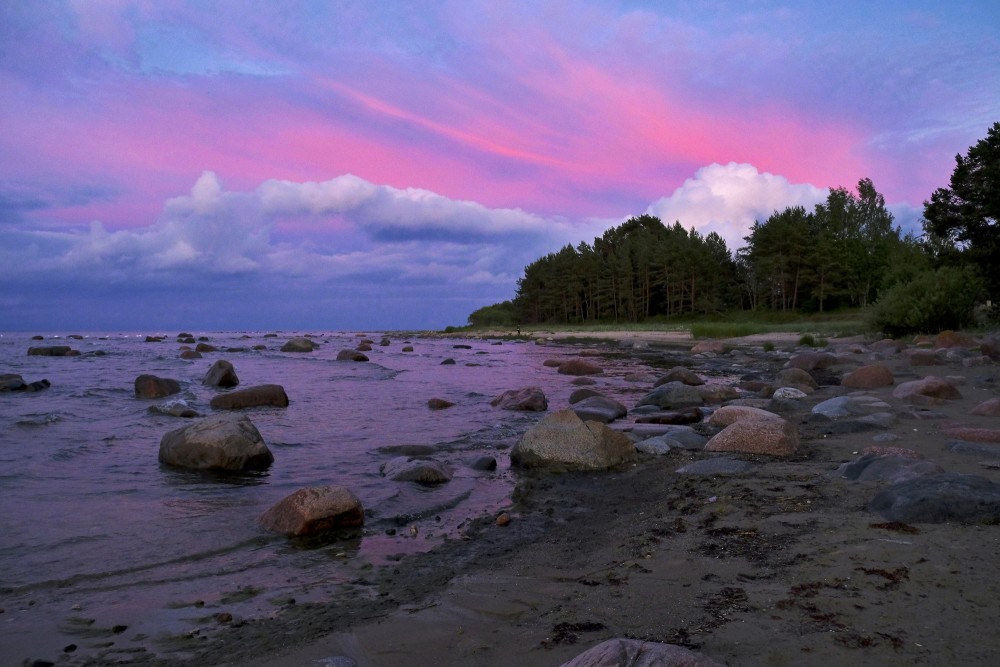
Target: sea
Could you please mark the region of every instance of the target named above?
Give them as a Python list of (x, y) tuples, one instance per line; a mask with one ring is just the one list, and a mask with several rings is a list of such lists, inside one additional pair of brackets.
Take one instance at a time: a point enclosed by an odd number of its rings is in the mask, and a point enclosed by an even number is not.
[[(460, 536), (467, 522), (508, 508), (518, 472), (510, 468), (509, 449), (543, 414), (500, 410), (489, 403), (506, 390), (537, 386), (547, 395), (550, 411), (566, 407), (575, 384), (543, 362), (578, 355), (585, 344), (552, 346), (538, 341), (467, 339), (386, 332), (146, 332), (0, 333), (0, 373), (20, 374), (26, 383), (47, 379), (51, 386), (38, 392), (0, 392), (0, 666), (23, 664), (23, 660), (81, 661), (87, 653), (114, 648), (124, 655), (157, 640), (198, 631), (218, 608), (238, 618), (265, 617), (286, 600), (321, 600), (361, 570), (381, 567)], [(219, 358), (233, 363), (242, 387), (272, 383), (284, 386), (290, 405), (243, 410), (260, 432), (276, 460), (266, 473), (223, 475), (172, 468), (157, 461), (162, 435), (192, 421), (156, 411), (180, 400), (205, 417), (213, 412), (208, 401), (222, 390), (202, 384), (209, 367)], [(359, 536), (304, 544), (262, 531), (256, 519), (270, 506), (300, 488), (317, 485), (344, 485), (362, 500), (367, 520)], [(380, 466), (412, 445), (428, 446), (454, 469), (453, 480), (433, 487), (382, 477)], [(596, 389), (631, 406), (648, 387), (630, 377), (645, 370), (641, 360), (605, 347)], [(142, 373), (179, 380), (180, 394), (152, 401), (136, 398), (133, 381)], [(218, 349), (198, 359), (181, 359), (178, 333), (186, 333)], [(337, 353), (372, 339), (368, 362), (337, 361)], [(320, 345), (311, 353), (281, 352), (283, 342), (306, 334)], [(31, 346), (68, 345), (81, 354), (61, 357), (27, 355)], [(497, 459), (497, 470), (474, 470), (469, 464), (485, 455)], [(432, 397), (456, 404), (440, 411), (427, 408)]]

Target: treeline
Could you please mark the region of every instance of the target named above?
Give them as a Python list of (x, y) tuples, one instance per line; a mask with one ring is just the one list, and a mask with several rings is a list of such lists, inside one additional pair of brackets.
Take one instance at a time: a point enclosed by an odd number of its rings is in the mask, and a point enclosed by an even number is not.
[(868, 177), (860, 180), (854, 192), (841, 188), (831, 189), (826, 200), (812, 208), (788, 207), (753, 225), (743, 247), (733, 253), (718, 234), (685, 229), (679, 221), (668, 225), (652, 215), (641, 215), (609, 230), (590, 244), (568, 245), (529, 264), (517, 284), (515, 299), (479, 309), (469, 316), (470, 324), (480, 326), (512, 326), (538, 324), (632, 323), (687, 314), (710, 315), (736, 310), (791, 310), (808, 313), (847, 307), (866, 307), (879, 300), (879, 307), (871, 310), (873, 327), (892, 334), (968, 324), (975, 303), (1000, 286), (1000, 122), (964, 156), (956, 156), (957, 165), (948, 188), (939, 188), (925, 204), (923, 237), (902, 236), (882, 196)]
[(718, 233), (701, 234), (693, 229), (687, 230), (678, 222), (666, 226), (655, 216), (641, 215), (609, 230), (591, 244), (569, 245), (528, 265), (518, 283), (516, 299), (506, 309), (521, 323), (551, 323), (638, 322), (654, 317), (686, 314), (714, 314), (736, 309), (764, 309), (818, 311), (845, 306), (865, 306), (885, 283), (890, 265), (914, 241), (902, 238), (884, 201), (869, 179), (862, 179), (855, 194), (843, 188), (833, 189), (826, 200), (811, 211), (795, 206), (774, 212), (767, 220), (755, 223), (746, 239), (747, 245), (734, 255)]

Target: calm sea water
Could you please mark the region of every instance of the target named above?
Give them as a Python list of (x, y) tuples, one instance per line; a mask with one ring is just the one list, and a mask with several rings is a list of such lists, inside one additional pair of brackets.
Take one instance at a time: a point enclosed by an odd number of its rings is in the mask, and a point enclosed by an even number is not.
[[(496, 511), (508, 503), (515, 475), (509, 468), (508, 449), (540, 415), (496, 410), (488, 402), (503, 391), (533, 385), (543, 388), (553, 410), (564, 407), (574, 386), (542, 361), (575, 354), (575, 349), (516, 342), (391, 337), (390, 346), (378, 346), (382, 333), (368, 333), (375, 341), (369, 363), (335, 361), (337, 351), (358, 345), (356, 333), (314, 334), (321, 347), (312, 353), (282, 353), (279, 347), (294, 334), (190, 332), (222, 350), (197, 360), (181, 360), (174, 331), (162, 343), (145, 342), (146, 334), (109, 333), (31, 341), (29, 334), (0, 334), (0, 373), (17, 373), (27, 382), (48, 378), (52, 387), (38, 393), (0, 393), (0, 655), (3, 665), (20, 663), (25, 657), (55, 659), (72, 643), (74, 660), (111, 643), (124, 650), (160, 636), (191, 631), (214, 608), (245, 616), (267, 615), (285, 598), (322, 599), (333, 588), (404, 553), (428, 549), (456, 533), (467, 519)], [(233, 362), (243, 387), (267, 383), (283, 384), (292, 403), (287, 407), (246, 410), (276, 457), (268, 473), (249, 476), (215, 476), (163, 467), (156, 460), (161, 435), (190, 421), (149, 412), (150, 406), (181, 398), (202, 414), (210, 414), (209, 401), (219, 390), (200, 383), (217, 358)], [(255, 519), (271, 505), (302, 486), (337, 483), (353, 490), (366, 507), (367, 525), (361, 538), (306, 548), (260, 531)], [(378, 468), (393, 455), (382, 448), (400, 445), (434, 445), (455, 470), (454, 480), (434, 488), (385, 480)], [(605, 358), (598, 388), (630, 406), (648, 385), (637, 386), (624, 378), (639, 369), (636, 360)], [(183, 393), (153, 402), (135, 398), (134, 378), (145, 373), (178, 379)], [(76, 357), (27, 356), (29, 346), (67, 344), (82, 353)], [(475, 472), (466, 464), (487, 453), (500, 462), (495, 472)], [(432, 396), (449, 400), (457, 406), (436, 412), (426, 407)]]

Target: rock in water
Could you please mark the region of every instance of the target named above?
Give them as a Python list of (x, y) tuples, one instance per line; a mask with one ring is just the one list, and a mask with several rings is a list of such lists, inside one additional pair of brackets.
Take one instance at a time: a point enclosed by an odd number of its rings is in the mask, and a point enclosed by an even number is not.
[(382, 466), (382, 474), (395, 481), (411, 481), (426, 485), (442, 484), (451, 480), (453, 475), (450, 467), (443, 463), (433, 459), (413, 458), (402, 456), (391, 459)]
[(368, 362), (369, 358), (364, 354), (356, 350), (348, 349), (344, 349), (337, 353), (336, 359), (340, 361)]
[(177, 380), (166, 378), (162, 378), (152, 375), (144, 374), (137, 377), (134, 383), (134, 390), (137, 398), (146, 399), (152, 399), (161, 398), (181, 392), (180, 384)]
[(602, 374), (603, 370), (597, 365), (582, 359), (571, 359), (561, 363), (558, 367), (558, 373), (567, 375), (580, 376), (584, 376)]
[(636, 455), (634, 446), (628, 436), (610, 429), (605, 424), (593, 421), (583, 422), (571, 408), (547, 416), (526, 432), (522, 438), (511, 451), (511, 462), (524, 467), (544, 468), (556, 470), (598, 470), (607, 469), (635, 459)]
[(210, 368), (203, 381), (203, 385), (219, 387), (233, 387), (239, 385), (239, 380), (232, 363), (226, 360), (217, 360)]
[(161, 440), (158, 459), (165, 464), (181, 467), (206, 470), (241, 471), (264, 470), (275, 460), (259, 432), (250, 420), (244, 416), (235, 417), (223, 414), (209, 417), (184, 427), (166, 433)]
[(584, 421), (591, 420), (608, 423), (627, 415), (627, 408), (619, 402), (607, 397), (598, 395), (586, 398), (573, 404), (571, 409)]
[(954, 473), (942, 473), (923, 476), (893, 485), (878, 493), (868, 506), (870, 510), (879, 514), (888, 520), (909, 523), (941, 523), (951, 521), (967, 522), (1000, 520), (1000, 484), (980, 476)]
[(241, 409), (264, 406), (287, 407), (290, 402), (283, 386), (275, 384), (266, 384), (225, 393), (217, 395), (211, 399), (210, 406), (214, 409)]
[(297, 337), (291, 339), (284, 344), (281, 349), (282, 352), (311, 352), (318, 346), (311, 339), (303, 337)]
[(267, 510), (259, 519), (260, 525), (266, 530), (291, 536), (304, 536), (321, 534), (336, 529), (362, 526), (364, 522), (364, 509), (359, 499), (348, 489), (338, 486), (318, 486), (302, 488), (286, 497)]
[(545, 411), (548, 407), (547, 399), (541, 389), (534, 387), (528, 387), (520, 390), (509, 390), (492, 400), (490, 404), (495, 407), (499, 407), (504, 410), (523, 411)]
[(591, 648), (565, 663), (560, 667), (724, 667), (724, 665), (704, 655), (676, 645), (630, 639), (615, 638), (607, 640)]

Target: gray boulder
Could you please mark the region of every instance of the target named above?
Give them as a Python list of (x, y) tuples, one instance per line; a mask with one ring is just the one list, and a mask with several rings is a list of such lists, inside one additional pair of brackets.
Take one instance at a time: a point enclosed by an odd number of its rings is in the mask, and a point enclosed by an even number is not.
[(239, 385), (239, 379), (231, 362), (221, 359), (214, 362), (203, 380), (202, 384), (206, 386), (223, 387), (233, 387)]
[(547, 416), (526, 432), (522, 438), (511, 451), (511, 461), (516, 465), (554, 470), (601, 470), (610, 468), (635, 459), (635, 448), (628, 436), (610, 429), (603, 423), (581, 420), (571, 408)]
[(450, 481), (453, 476), (452, 470), (447, 464), (433, 459), (415, 458), (400, 456), (392, 459), (384, 464), (381, 469), (382, 474), (393, 481), (411, 481), (426, 485), (432, 485), (444, 483)]
[(638, 401), (637, 406), (651, 405), (668, 410), (674, 410), (679, 408), (700, 406), (704, 404), (702, 396), (698, 390), (681, 382), (673, 381), (656, 388)]
[(311, 352), (319, 346), (307, 337), (297, 337), (291, 339), (284, 344), (281, 349), (282, 352)]
[(162, 437), (159, 450), (159, 459), (162, 463), (180, 467), (204, 470), (240, 471), (264, 470), (275, 460), (259, 432), (250, 420), (244, 416), (236, 417), (224, 414), (209, 417), (184, 427), (168, 432)]
[(628, 414), (627, 407), (615, 400), (607, 397), (598, 395), (589, 397), (572, 404), (571, 409), (584, 421), (590, 420), (609, 423)]
[(727, 457), (717, 457), (698, 460), (680, 467), (675, 471), (679, 474), (697, 476), (708, 476), (738, 474), (746, 472), (753, 468), (751, 463), (738, 459)]
[(332, 530), (362, 526), (364, 522), (364, 509), (359, 499), (348, 489), (338, 486), (318, 486), (303, 488), (289, 495), (264, 512), (259, 519), (260, 525), (266, 530), (291, 536), (304, 536), (321, 534)]
[(866, 455), (840, 466), (837, 471), (840, 476), (851, 481), (880, 481), (895, 484), (931, 474), (936, 474), (945, 472), (940, 466), (930, 461), (899, 455), (888, 454), (884, 455)]
[(955, 473), (942, 473), (924, 476), (890, 486), (876, 495), (869, 505), (870, 510), (879, 514), (888, 520), (909, 523), (975, 522), (1000, 520), (1000, 484), (980, 476)]

